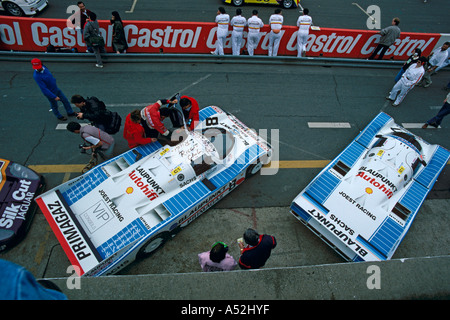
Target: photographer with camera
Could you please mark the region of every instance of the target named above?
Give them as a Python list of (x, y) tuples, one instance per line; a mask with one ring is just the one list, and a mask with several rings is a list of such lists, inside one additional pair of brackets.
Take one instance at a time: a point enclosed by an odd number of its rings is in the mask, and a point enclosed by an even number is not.
[(91, 159), (88, 164), (83, 170), (83, 173), (87, 171), (93, 167), (98, 163), (98, 153), (104, 159), (110, 158), (112, 154), (114, 148), (115, 142), (113, 137), (107, 133), (96, 127), (88, 125), (82, 127), (79, 123), (75, 122), (70, 122), (67, 126), (67, 130), (80, 135), (86, 144), (78, 146), (83, 150), (91, 150), (92, 154)]
[(77, 112), (77, 119), (90, 121), (92, 125), (110, 134), (114, 134), (115, 133), (112, 127), (113, 117), (113, 112), (106, 109), (104, 102), (93, 96), (85, 98), (78, 94), (71, 97), (71, 101), (76, 107), (80, 109), (80, 112)]

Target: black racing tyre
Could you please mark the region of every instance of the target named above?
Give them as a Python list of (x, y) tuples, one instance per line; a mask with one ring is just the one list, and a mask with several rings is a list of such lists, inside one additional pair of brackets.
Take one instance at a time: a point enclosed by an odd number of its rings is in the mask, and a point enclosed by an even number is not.
[(138, 259), (142, 259), (146, 258), (150, 256), (158, 249), (163, 246), (165, 242), (169, 239), (170, 235), (169, 232), (163, 232), (155, 236), (146, 242), (139, 250), (136, 257)]
[(20, 17), (24, 15), (24, 13), (22, 9), (16, 4), (11, 2), (5, 2), (2, 4), (4, 8), (10, 15)]
[(292, 7), (293, 5), (293, 0), (282, 0), (282, 4), (283, 8), (288, 9)]
[(244, 0), (232, 0), (233, 5), (236, 6), (242, 6), (244, 2)]
[(262, 162), (259, 161), (259, 158), (256, 163), (249, 165), (249, 166), (246, 170), (246, 178), (248, 178), (255, 175), (256, 174), (260, 171), (263, 165)]

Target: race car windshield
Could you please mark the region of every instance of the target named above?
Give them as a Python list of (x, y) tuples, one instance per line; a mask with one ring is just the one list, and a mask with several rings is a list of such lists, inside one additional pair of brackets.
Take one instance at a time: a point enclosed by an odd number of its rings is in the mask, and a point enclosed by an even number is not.
[(208, 128), (202, 131), (203, 136), (211, 142), (214, 146), (218, 154), (219, 159), (222, 160), (228, 155), (233, 148), (235, 142), (235, 138), (231, 133), (226, 130), (222, 128)]
[(420, 144), (415, 138), (415, 137), (409, 134), (402, 132), (393, 132), (393, 136), (396, 137), (400, 138), (407, 141), (408, 142), (414, 146), (419, 152), (419, 154), (422, 150), (422, 148)]

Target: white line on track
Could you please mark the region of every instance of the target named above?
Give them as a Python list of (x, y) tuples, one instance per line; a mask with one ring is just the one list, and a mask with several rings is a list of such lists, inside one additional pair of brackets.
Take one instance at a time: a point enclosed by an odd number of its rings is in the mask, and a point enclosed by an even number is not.
[(375, 18), (373, 17), (357, 3), (353, 3), (351, 4), (356, 6), (363, 12), (374, 22), (376, 22)]
[(346, 122), (308, 122), (308, 127), (311, 128), (351, 128), (351, 127), (350, 123)]
[(133, 13), (138, 0), (134, 0), (131, 8), (130, 11), (124, 11), (127, 13)]
[(194, 86), (210, 77), (213, 74), (209, 74), (205, 76), (192, 83), (186, 87), (180, 90), (173, 94), (174, 96), (176, 93), (180, 93)]
[[(421, 123), (402, 123), (402, 126), (406, 129), (418, 129), (423, 127), (421, 126), (423, 126), (425, 122)], [(431, 128), (435, 128), (433, 127), (428, 127)], [(441, 128), (440, 126), (437, 128)]]

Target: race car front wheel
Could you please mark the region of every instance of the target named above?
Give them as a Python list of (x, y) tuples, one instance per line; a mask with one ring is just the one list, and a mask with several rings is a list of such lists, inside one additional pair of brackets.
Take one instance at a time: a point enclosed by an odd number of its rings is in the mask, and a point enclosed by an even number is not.
[(150, 256), (168, 240), (170, 236), (168, 232), (163, 232), (152, 238), (143, 245), (139, 250), (137, 254), (137, 259), (142, 259), (146, 258)]
[(282, 2), (282, 6), (286, 9), (288, 9), (292, 7), (293, 5), (293, 0), (283, 0)]
[(246, 171), (246, 178), (248, 178), (258, 173), (261, 169), (263, 165), (261, 161), (260, 163), (259, 159), (256, 163), (249, 165), (249, 166)]
[(243, 4), (244, 0), (233, 0), (232, 2), (234, 6), (241, 6)]
[(16, 4), (11, 2), (3, 2), (2, 4), (4, 8), (10, 15), (19, 17), (24, 15), (24, 13), (22, 9)]

